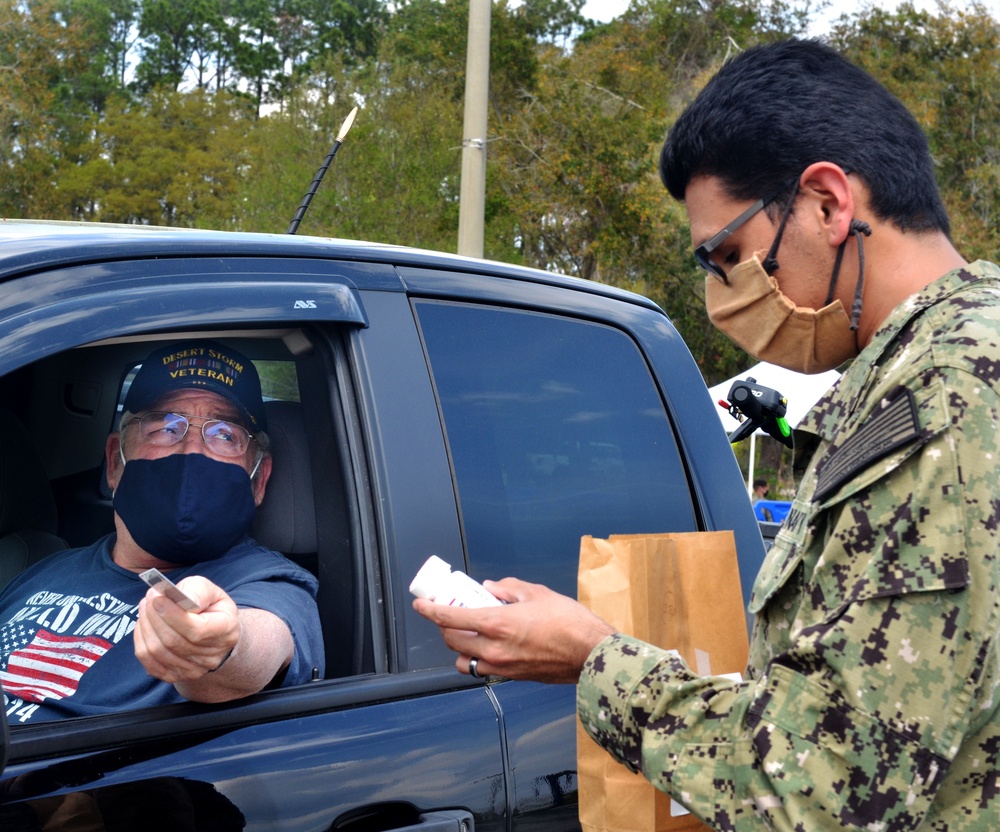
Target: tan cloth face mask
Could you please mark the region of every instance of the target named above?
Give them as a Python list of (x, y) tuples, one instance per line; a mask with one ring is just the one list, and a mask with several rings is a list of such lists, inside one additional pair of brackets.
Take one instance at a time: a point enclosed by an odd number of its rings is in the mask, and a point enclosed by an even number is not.
[(841, 302), (837, 299), (818, 310), (796, 306), (780, 290), (776, 280), (764, 270), (759, 252), (752, 259), (739, 263), (728, 274), (728, 285), (709, 273), (706, 278), (706, 308), (713, 324), (753, 357), (797, 372), (818, 373), (832, 369), (858, 354), (855, 332)]

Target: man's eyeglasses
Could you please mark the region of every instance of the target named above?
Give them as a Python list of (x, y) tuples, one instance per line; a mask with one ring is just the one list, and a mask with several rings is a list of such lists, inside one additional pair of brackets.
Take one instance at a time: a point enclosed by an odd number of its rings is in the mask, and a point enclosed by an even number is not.
[[(793, 177), (785, 182), (771, 194), (754, 202), (735, 219), (704, 243), (695, 249), (695, 258), (701, 268), (718, 277), (728, 285), (728, 280), (725, 270), (710, 257), (712, 251), (719, 247), (724, 241), (760, 211), (784, 193), (789, 193), (789, 197), (782, 219), (780, 229), (783, 229), (799, 191), (799, 177)], [(844, 168), (844, 173), (850, 173), (849, 168)], [(778, 240), (781, 232), (779, 229)]]
[(190, 427), (200, 428), (202, 440), (205, 447), (218, 456), (229, 457), (239, 457), (245, 453), (254, 437), (241, 425), (228, 421), (217, 419), (208, 419), (199, 425), (192, 423), (192, 416), (169, 412), (149, 412), (129, 422), (123, 428), (134, 424), (138, 425), (139, 438), (142, 442), (158, 447), (169, 447), (179, 444), (186, 436)]
[(694, 252), (696, 260), (702, 269), (719, 277), (724, 283), (728, 283), (727, 275), (723, 268), (709, 257), (712, 252), (764, 207), (771, 200), (758, 199), (735, 219), (705, 242), (697, 247)]

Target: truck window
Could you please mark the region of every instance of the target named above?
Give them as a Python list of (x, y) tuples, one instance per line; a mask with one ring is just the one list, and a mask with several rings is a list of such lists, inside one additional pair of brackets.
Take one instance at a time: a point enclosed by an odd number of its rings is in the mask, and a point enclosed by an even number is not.
[(663, 402), (639, 348), (625, 332), (610, 326), (557, 315), (424, 300), (416, 305), (452, 461), (470, 573), (480, 579), (513, 576), (542, 583), (575, 597), (575, 567), (581, 536), (697, 530), (696, 521), (686, 476)]

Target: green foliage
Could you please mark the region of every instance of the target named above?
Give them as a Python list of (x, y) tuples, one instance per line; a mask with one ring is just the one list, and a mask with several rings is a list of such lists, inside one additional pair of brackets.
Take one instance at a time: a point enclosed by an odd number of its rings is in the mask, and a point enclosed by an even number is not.
[(91, 142), (83, 152), (83, 162), (65, 169), (60, 177), (59, 191), (71, 206), (73, 219), (110, 222), (201, 227), (224, 227), (232, 223), (233, 199), (245, 160), (243, 146), (251, 121), (245, 102), (225, 92), (213, 93), (202, 91), (182, 93), (167, 89), (155, 89), (135, 104), (120, 95), (112, 98), (103, 117), (95, 120)]
[(88, 59), (74, 76), (71, 85), (71, 96), (92, 112), (102, 112), (109, 94), (124, 86), (127, 73), (129, 49), (136, 36), (134, 28), (137, 23), (139, 10), (138, 0), (63, 0), (59, 5), (59, 18), (81, 33), (88, 47)]
[(457, 229), (457, 191), (461, 136), (461, 104), (453, 98), (448, 84), (412, 83), (404, 62), (389, 59), (384, 63), (368, 62), (360, 74), (330, 63), (323, 68), (329, 82), (325, 95), (302, 89), (288, 100), (283, 110), (262, 120), (251, 139), (249, 168), (241, 189), (238, 227), (248, 230), (285, 231), (313, 177), (329, 151), (342, 122), (354, 104), (352, 82), (361, 82), (365, 90), (364, 102), (354, 126), (306, 214), (298, 233), (335, 236), (446, 249), (453, 246)]
[(633, 4), (625, 18), (588, 34), (569, 54), (552, 47), (540, 51), (537, 88), (520, 92), (521, 105), (508, 121), (497, 120), (498, 141), (490, 148), (488, 256), (614, 284), (647, 295), (662, 306), (680, 330), (710, 382), (725, 378), (746, 364), (746, 356), (710, 326), (704, 311), (702, 280), (691, 257), (684, 209), (670, 200), (657, 175), (657, 159), (664, 135), (680, 107), (690, 98), (700, 77), (718, 65), (737, 41), (751, 42), (760, 6), (720, 3), (710, 13), (699, 3), (679, 4), (649, 0)]
[(91, 44), (84, 28), (75, 21), (64, 20), (57, 0), (34, 0), (30, 2), (0, 1), (0, 175), (0, 211), (4, 216), (41, 217), (59, 216), (65, 210), (50, 185), (64, 157), (71, 154), (79, 133), (80, 104), (74, 93), (75, 80), (85, 74)]
[(219, 13), (217, 5), (211, 0), (144, 0), (139, 25), (139, 33), (146, 41), (137, 73), (139, 91), (147, 92), (157, 87), (179, 87), (188, 68), (193, 66), (198, 56), (210, 47), (206, 41), (210, 36), (209, 31), (218, 25)]
[(836, 46), (882, 81), (915, 113), (927, 134), (938, 169), (938, 180), (953, 223), (953, 235), (967, 257), (997, 260), (1000, 253), (1000, 66), (998, 62), (1000, 23), (979, 3), (963, 8), (942, 5), (937, 14), (919, 11), (907, 2), (893, 14), (873, 9), (837, 29)]
[(581, 12), (584, 5), (584, 0), (526, 0), (518, 8), (517, 14), (522, 18), (526, 33), (537, 40), (563, 44), (567, 43), (575, 32), (583, 29), (587, 23)]
[[(277, 230), (286, 227), (346, 115), (357, 99), (364, 102), (355, 126), (306, 215), (300, 232), (453, 250), (457, 234), (465, 62), (464, 45), (468, 27), (468, 4), (455, 1), (415, 0), (401, 7), (383, 36), (377, 57), (358, 64), (353, 58), (329, 59), (320, 68), (325, 83), (321, 91), (304, 85), (288, 96), (281, 111), (263, 120), (251, 144), (252, 172), (243, 186), (239, 228)], [(493, 111), (501, 119), (516, 97), (512, 90), (530, 88), (534, 83), (534, 50), (522, 20), (504, 6), (495, 7), (491, 30), (502, 33), (491, 52)], [(281, 207), (274, 203), (276, 194), (282, 194)]]
[[(457, 240), (468, 0), (180, 0), (0, 0), (0, 200), (5, 214), (284, 232), (350, 108), (359, 104), (358, 120), (304, 219), (300, 232), (454, 250)], [(487, 257), (553, 270), (642, 292), (666, 309), (712, 384), (747, 367), (752, 361), (711, 326), (704, 311), (703, 279), (694, 266), (684, 208), (669, 198), (656, 173), (660, 144), (675, 117), (727, 57), (746, 46), (804, 32), (810, 13), (810, 0), (635, 0), (620, 18), (602, 25), (582, 19), (582, 0), (495, 0), (492, 5), (485, 245)], [(984, 6), (942, 7), (932, 14), (903, 3), (894, 13), (872, 8), (839, 19), (830, 37), (835, 46), (886, 83), (911, 109), (927, 132), (956, 237), (966, 256), (1000, 260), (1000, 64), (997, 59), (1000, 26)]]
[(262, 393), (265, 400), (300, 401), (300, 393), (295, 365), (293, 361), (258, 360), (253, 363), (260, 377)]

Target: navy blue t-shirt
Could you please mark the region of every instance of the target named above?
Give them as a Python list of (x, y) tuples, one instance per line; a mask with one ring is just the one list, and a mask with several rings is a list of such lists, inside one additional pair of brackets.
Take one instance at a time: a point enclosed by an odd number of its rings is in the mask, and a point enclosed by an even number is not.
[[(136, 573), (117, 566), (110, 557), (116, 536), (112, 534), (87, 547), (56, 553), (16, 577), (0, 595), (0, 675), (8, 718), (12, 725), (67, 717), (97, 715), (185, 701), (172, 685), (150, 676), (135, 656), (132, 634), (138, 615), (138, 604), (149, 589)], [(283, 687), (310, 681), (314, 667), (322, 675), (324, 668), (323, 642), (316, 603), (317, 582), (314, 576), (283, 556), (247, 539), (216, 560), (169, 570), (174, 583), (189, 575), (202, 575), (226, 591), (238, 606), (269, 611), (285, 622), (294, 638), (295, 652), (283, 682)]]

